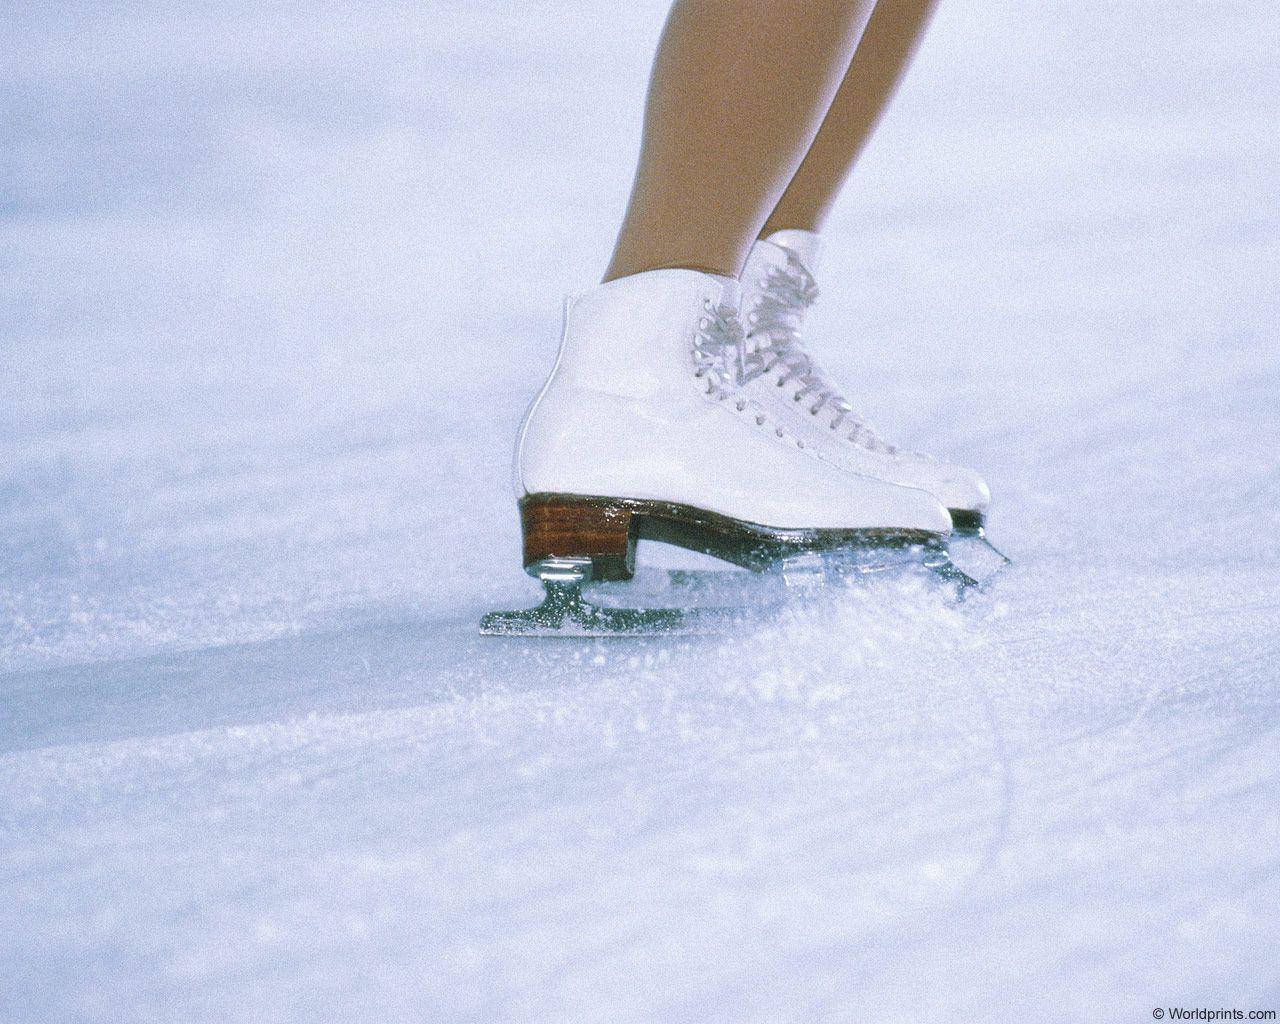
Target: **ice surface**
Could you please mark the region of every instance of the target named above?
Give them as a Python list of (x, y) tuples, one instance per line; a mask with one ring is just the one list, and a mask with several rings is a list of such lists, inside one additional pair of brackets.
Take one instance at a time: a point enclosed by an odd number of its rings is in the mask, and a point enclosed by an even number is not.
[(1280, 888), (1280, 395), (1277, 22), (1266, 4), (945, 2), (908, 84), (834, 216), (812, 337), (887, 433), (983, 468), (996, 494), (993, 534), (1018, 562), (990, 600), (959, 609), (909, 584), (793, 608), (753, 634), (661, 642), (521, 642), (478, 638), (478, 615), (536, 597), (520, 574), (507, 460), (515, 423), (553, 353), (560, 293), (589, 284), (601, 270), (631, 177), (644, 77), (665, 4), (302, 5), (7, 4), (0, 46), (0, 743), (0, 1019), (7, 1021), (561, 1021), (1144, 1020), (1165, 1004), (1279, 1008)]

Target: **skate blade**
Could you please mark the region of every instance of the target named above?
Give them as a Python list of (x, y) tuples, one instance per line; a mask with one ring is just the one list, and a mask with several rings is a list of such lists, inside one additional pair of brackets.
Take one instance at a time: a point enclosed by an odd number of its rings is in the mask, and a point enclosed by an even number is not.
[[(881, 550), (805, 553), (785, 558), (766, 571), (756, 572), (737, 569), (640, 570), (628, 581), (596, 582), (567, 573), (560, 578), (544, 577), (545, 599), (535, 609), (489, 613), (482, 618), (479, 633), (489, 636), (589, 638), (596, 637), (648, 637), (710, 634), (782, 606), (793, 598), (819, 594), (824, 588), (854, 586), (894, 577), (917, 575), (956, 587), (956, 599), (962, 601), (969, 590), (981, 590), (995, 573), (980, 578), (956, 565), (945, 546), (912, 546), (889, 552)], [(680, 607), (661, 607), (674, 596), (682, 602)]]
[(628, 582), (586, 582), (581, 590), (592, 602), (605, 607), (647, 606), (676, 600), (684, 607), (748, 608), (757, 610), (831, 587), (859, 587), (912, 576), (967, 588), (980, 587), (983, 581), (954, 565), (945, 548), (914, 548), (891, 550), (863, 550), (808, 553), (783, 559), (767, 570), (755, 572), (739, 569), (702, 568), (696, 569), (639, 569)]

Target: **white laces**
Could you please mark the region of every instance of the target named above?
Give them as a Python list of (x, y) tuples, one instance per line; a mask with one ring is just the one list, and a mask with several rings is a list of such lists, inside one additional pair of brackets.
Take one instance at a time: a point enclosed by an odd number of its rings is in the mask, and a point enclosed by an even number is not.
[(707, 393), (723, 398), (736, 391), (744, 378), (745, 333), (735, 308), (726, 304), (715, 305), (708, 298), (704, 303), (704, 315), (700, 318), (693, 344), (693, 351), (696, 369), (695, 376), (707, 380)]
[[(736, 412), (752, 414), (758, 427), (769, 427), (779, 439), (792, 436), (775, 423), (771, 423), (760, 404), (748, 400), (740, 387), (746, 378), (746, 336), (735, 305), (716, 305), (704, 299), (704, 315), (700, 318), (693, 344), (696, 377), (706, 381), (706, 394), (718, 400), (732, 399)], [(792, 438), (800, 448), (806, 447), (802, 440)]]
[(794, 400), (798, 403), (808, 398), (810, 415), (818, 416), (824, 409), (831, 414), (830, 430), (843, 431), (848, 440), (873, 450), (894, 454), (898, 449), (883, 440), (869, 423), (855, 414), (852, 405), (827, 379), (821, 369), (804, 349), (800, 340), (800, 326), (805, 312), (817, 298), (818, 289), (812, 276), (795, 255), (788, 251), (786, 267), (771, 265), (762, 283), (763, 289), (752, 312), (744, 366), (746, 380), (780, 370), (775, 386), (782, 387), (795, 382)]

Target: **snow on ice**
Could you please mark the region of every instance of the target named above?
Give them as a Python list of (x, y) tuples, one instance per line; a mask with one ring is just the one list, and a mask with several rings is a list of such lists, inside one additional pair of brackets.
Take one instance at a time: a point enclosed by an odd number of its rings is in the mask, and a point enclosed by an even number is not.
[(537, 588), (521, 576), (508, 461), (515, 424), (553, 353), (561, 294), (599, 275), (629, 185), (648, 61), (666, 4), (314, 5), (9, 4), (0, 55), (0, 346), (0, 1017), (7, 1021), (561, 1021), (1144, 1020), (1167, 1004), (1279, 1008), (1280, 884), (1280, 425), (1277, 23), (1263, 4), (1036, 5), (946, 0), (911, 77), (834, 217), (812, 337), (889, 434), (983, 468), (997, 496), (992, 533), (1017, 561), (990, 598), (957, 608), (925, 589), (894, 585), (789, 609), (767, 626), (697, 640), (542, 643), (478, 638), (479, 614), (532, 601)]

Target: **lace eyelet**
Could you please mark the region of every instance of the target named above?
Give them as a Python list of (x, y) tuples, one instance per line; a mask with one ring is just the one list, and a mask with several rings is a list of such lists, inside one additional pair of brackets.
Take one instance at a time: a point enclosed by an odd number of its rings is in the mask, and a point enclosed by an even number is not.
[(746, 404), (743, 400), (736, 403), (736, 407), (737, 411), (741, 412), (746, 409)]
[(766, 421), (766, 417), (762, 415), (756, 416), (756, 424), (759, 426), (763, 426)]

